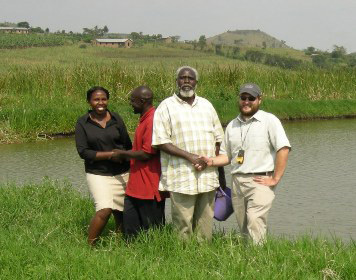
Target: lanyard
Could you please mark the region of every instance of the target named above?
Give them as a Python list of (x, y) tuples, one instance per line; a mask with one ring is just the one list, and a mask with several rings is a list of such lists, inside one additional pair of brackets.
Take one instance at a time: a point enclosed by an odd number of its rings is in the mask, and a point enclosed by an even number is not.
[(242, 139), (243, 134), (242, 131), (242, 126), (243, 122), (241, 120), (240, 123), (240, 127), (241, 143), (241, 149), (245, 149), (243, 147), (248, 133), (250, 128), (252, 124), (252, 120), (250, 123), (246, 132), (244, 139)]

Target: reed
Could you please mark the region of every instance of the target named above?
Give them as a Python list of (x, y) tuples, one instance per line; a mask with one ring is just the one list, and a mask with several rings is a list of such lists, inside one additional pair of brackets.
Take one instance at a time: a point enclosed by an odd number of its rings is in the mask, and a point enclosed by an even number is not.
[[(72, 133), (78, 117), (86, 112), (88, 107), (85, 100), (85, 91), (94, 84), (106, 87), (111, 93), (110, 108), (122, 114), (130, 130), (134, 129), (137, 119), (132, 113), (127, 101), (128, 93), (138, 85), (148, 85), (155, 92), (155, 105), (175, 91), (175, 71), (179, 66), (187, 64), (197, 68), (201, 77), (198, 86), (198, 94), (210, 100), (216, 108), (222, 121), (226, 123), (237, 115), (236, 102), (236, 93), (241, 83), (254, 82), (260, 85), (263, 90), (266, 108), (284, 119), (326, 117), (338, 117), (348, 115), (356, 115), (356, 84), (352, 81), (356, 80), (356, 70), (351, 68), (341, 68), (329, 71), (312, 68), (305, 68), (292, 71), (224, 58), (191, 50), (184, 50), (161, 47), (148, 47), (125, 50), (89, 47), (84, 50), (74, 46), (66, 46), (52, 48), (53, 56), (48, 48), (5, 51), (8, 53), (0, 55), (0, 61), (10, 61), (10, 64), (2, 65), (0, 79), (0, 129), (1, 143), (19, 139), (36, 139), (39, 134)], [(18, 57), (27, 58), (31, 63), (24, 62)]]

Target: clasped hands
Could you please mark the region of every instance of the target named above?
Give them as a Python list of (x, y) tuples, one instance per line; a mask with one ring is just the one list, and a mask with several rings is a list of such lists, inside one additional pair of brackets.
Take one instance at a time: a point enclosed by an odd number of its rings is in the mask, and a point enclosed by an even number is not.
[(205, 169), (206, 167), (211, 166), (212, 166), (212, 159), (208, 157), (204, 156), (202, 156), (194, 155), (192, 161), (191, 159), (192, 164), (195, 168), (197, 171), (201, 171)]
[(111, 151), (113, 152), (113, 153), (111, 157), (111, 161), (115, 162), (120, 163), (125, 159), (123, 156), (122, 151), (118, 149), (115, 149)]

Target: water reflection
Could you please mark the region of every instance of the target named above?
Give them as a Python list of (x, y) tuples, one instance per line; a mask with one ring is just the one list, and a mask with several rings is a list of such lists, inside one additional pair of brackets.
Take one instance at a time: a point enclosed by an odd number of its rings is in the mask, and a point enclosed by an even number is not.
[(61, 180), (66, 179), (70, 181), (75, 187), (86, 190), (83, 161), (78, 156), (75, 148), (74, 139), (57, 139), (59, 140), (33, 143), (18, 144), (4, 145), (0, 145), (0, 163), (1, 167), (0, 174), (0, 182), (6, 182), (8, 181), (20, 183), (25, 182), (39, 182), (42, 178), (47, 176), (53, 179), (57, 179)]
[[(292, 148), (286, 173), (276, 192), (276, 198), (269, 217), (270, 231), (274, 234), (294, 235), (313, 232), (313, 234), (334, 235), (345, 240), (356, 239), (356, 182), (355, 168), (356, 164), (356, 149), (354, 148), (356, 136), (356, 120), (334, 120), (330, 121), (296, 122), (284, 123)], [(87, 192), (85, 180), (83, 162), (77, 155), (74, 144), (74, 139), (59, 139), (59, 140), (36, 143), (0, 145), (0, 183), (10, 181), (19, 183), (24, 182), (38, 182), (45, 176), (55, 179), (66, 179), (82, 192)], [(215, 224), (216, 227), (222, 227), (228, 230), (238, 228), (234, 217), (232, 216), (225, 222)], [(227, 181), (230, 181), (228, 172), (229, 167), (226, 167)], [(169, 217), (169, 205), (167, 211)]]

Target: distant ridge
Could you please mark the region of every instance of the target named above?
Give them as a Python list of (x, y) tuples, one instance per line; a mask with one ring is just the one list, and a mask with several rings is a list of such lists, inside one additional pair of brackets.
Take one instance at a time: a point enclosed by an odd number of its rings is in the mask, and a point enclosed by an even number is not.
[(237, 30), (233, 31), (228, 31), (206, 39), (208, 44), (232, 46), (247, 47), (258, 47), (279, 48), (288, 48), (288, 47), (283, 40), (279, 40), (271, 36), (266, 33), (259, 30)]

